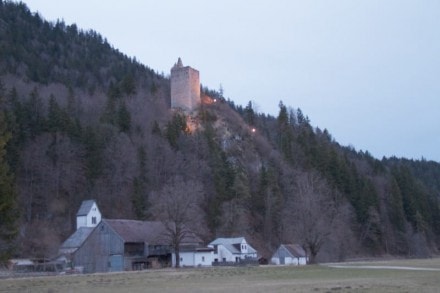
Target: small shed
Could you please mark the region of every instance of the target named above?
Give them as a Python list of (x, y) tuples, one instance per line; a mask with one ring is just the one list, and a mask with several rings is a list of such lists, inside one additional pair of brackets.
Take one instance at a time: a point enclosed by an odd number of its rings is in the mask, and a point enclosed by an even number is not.
[(308, 260), (305, 250), (298, 244), (281, 244), (273, 255), (271, 259), (271, 263), (278, 265), (306, 265)]
[[(180, 266), (185, 267), (208, 267), (212, 266), (212, 262), (214, 261), (214, 249), (210, 247), (180, 247)], [(176, 263), (175, 257), (175, 253), (173, 253), (172, 258), (172, 266), (175, 267)]]

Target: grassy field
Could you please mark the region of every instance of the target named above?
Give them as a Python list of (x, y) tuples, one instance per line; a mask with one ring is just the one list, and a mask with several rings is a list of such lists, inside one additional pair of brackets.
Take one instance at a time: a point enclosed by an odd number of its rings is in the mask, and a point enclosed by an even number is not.
[[(7, 279), (0, 280), (0, 292), (42, 292), (46, 293), (65, 292), (176, 292), (419, 292), (440, 292), (440, 259), (429, 259), (427, 260), (408, 260), (379, 262), (343, 263), (349, 268), (335, 268), (324, 265), (297, 267), (269, 266), (237, 268), (176, 269), (134, 272), (46, 277)], [(380, 266), (427, 268), (432, 270), (388, 269), (376, 268)], [(375, 269), (360, 268), (361, 265), (374, 266)]]

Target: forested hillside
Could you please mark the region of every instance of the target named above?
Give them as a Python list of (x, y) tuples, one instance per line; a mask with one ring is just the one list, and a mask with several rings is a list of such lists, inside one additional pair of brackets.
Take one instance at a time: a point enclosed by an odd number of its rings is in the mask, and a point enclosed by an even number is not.
[(197, 116), (191, 118), (169, 109), (170, 90), (169, 79), (115, 49), (100, 35), (93, 31), (85, 31), (61, 21), (48, 22), (22, 4), (0, 0), (0, 257), (29, 256), (50, 257), (56, 255), (59, 244), (75, 230), (75, 215), (83, 199), (96, 199), (104, 218), (159, 219), (165, 215), (158, 212), (172, 195), (192, 190), (172, 201), (191, 200), (198, 207), (183, 211), (194, 220), (186, 222), (207, 242), (217, 236), (245, 236), (266, 257), (281, 243), (301, 243), (315, 260), (341, 260), (348, 257), (389, 254), (407, 256), (428, 256), (438, 252), (440, 245), (440, 163), (393, 158), (377, 160), (368, 153), (341, 146), (333, 139), (328, 131), (313, 127), (308, 117), (301, 110), (280, 103), (278, 117), (255, 112), (251, 104), (241, 106), (223, 98), (219, 92), (203, 88), (203, 102)]

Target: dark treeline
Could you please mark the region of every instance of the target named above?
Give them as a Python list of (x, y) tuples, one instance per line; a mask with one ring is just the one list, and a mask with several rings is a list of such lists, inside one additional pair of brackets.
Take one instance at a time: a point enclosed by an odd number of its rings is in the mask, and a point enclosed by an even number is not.
[(437, 252), (440, 242), (439, 180), (440, 164), (424, 160), (418, 161), (394, 158), (378, 160), (368, 153), (341, 146), (333, 139), (328, 131), (312, 127), (310, 120), (301, 110), (288, 107), (280, 102), (277, 118), (255, 112), (251, 102), (244, 107), (225, 100), (221, 93), (203, 88), (203, 94), (217, 98), (217, 103), (202, 105), (198, 115), (190, 120), (182, 113), (169, 111), (169, 80), (112, 48), (102, 36), (92, 31), (85, 32), (72, 25), (65, 25), (61, 20), (51, 24), (32, 12), (23, 4), (0, 0), (0, 256), (55, 256), (60, 243), (75, 229), (75, 214), (82, 200), (92, 198), (97, 200), (105, 218), (159, 219), (163, 214), (157, 215), (170, 194), (181, 194), (183, 185), (197, 187), (193, 195), (180, 197), (198, 205), (187, 212), (195, 221), (188, 222), (206, 242), (217, 236), (246, 236), (265, 255), (281, 243), (293, 242), (303, 244), (313, 260), (342, 260), (348, 257), (389, 254), (408, 256), (428, 256)]

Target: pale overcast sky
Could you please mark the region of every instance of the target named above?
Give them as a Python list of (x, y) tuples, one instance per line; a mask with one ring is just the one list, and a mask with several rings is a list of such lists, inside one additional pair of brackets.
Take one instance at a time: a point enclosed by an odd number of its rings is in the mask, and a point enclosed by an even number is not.
[(67, 24), (76, 23), (79, 28), (96, 30), (117, 49), (155, 70), (167, 74), (180, 55), (185, 64), (200, 70), (201, 83), (215, 90), (222, 84), (226, 96), (238, 104), (245, 105), (251, 100), (256, 104), (259, 112), (277, 115), (280, 99), (288, 106), (302, 109), (310, 118), (313, 126), (327, 129), (340, 144), (353, 146), (358, 150), (367, 150), (378, 158), (393, 156), (440, 161), (440, 0), (292, 0), (249, 1), (231, 0), (214, 1), (198, 0), (126, 0), (122, 1), (106, 0), (24, 0), (32, 12), (38, 11), (46, 20), (64, 19)]

